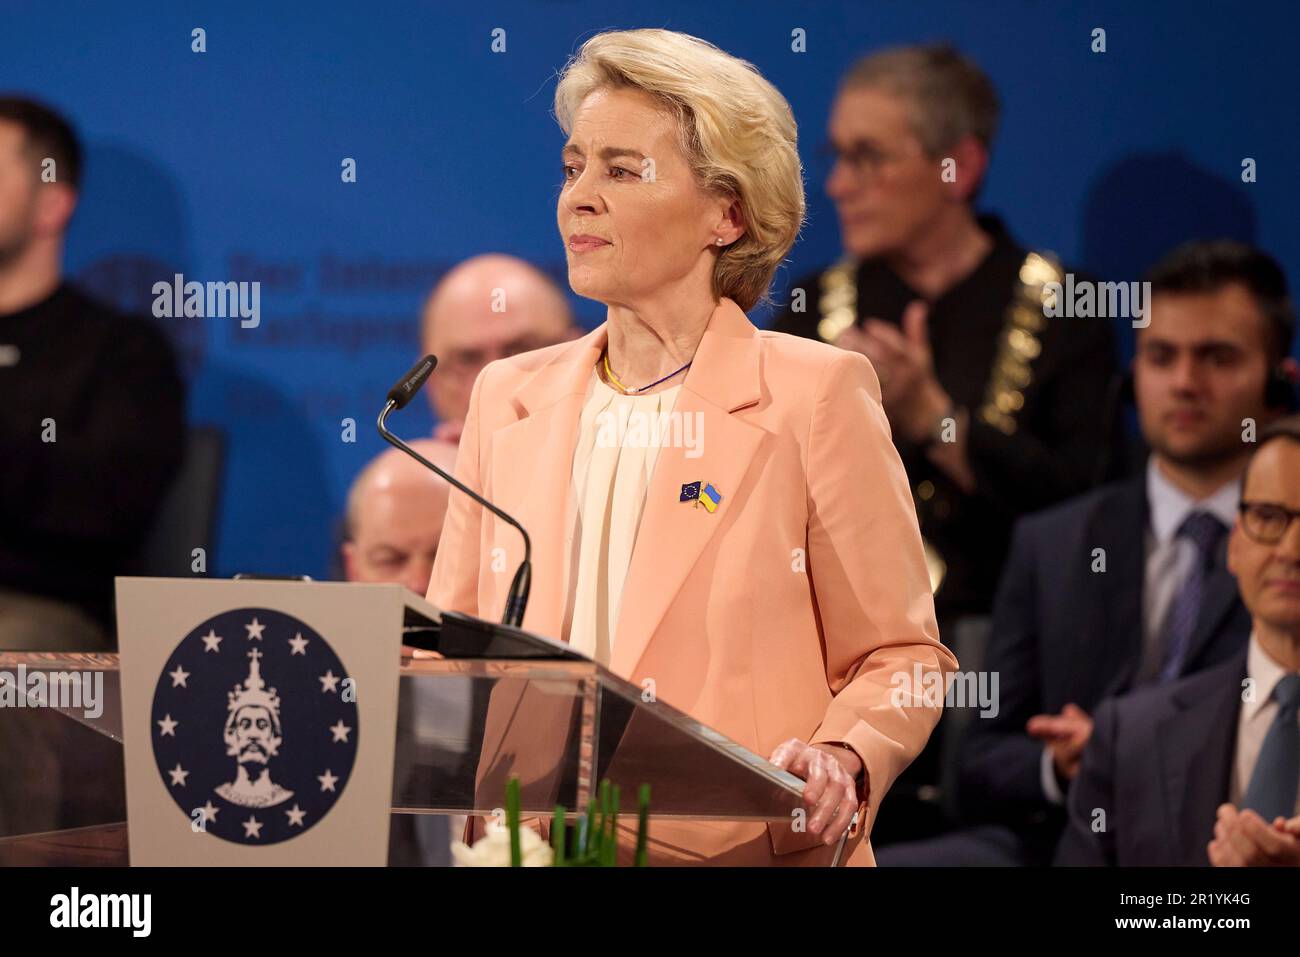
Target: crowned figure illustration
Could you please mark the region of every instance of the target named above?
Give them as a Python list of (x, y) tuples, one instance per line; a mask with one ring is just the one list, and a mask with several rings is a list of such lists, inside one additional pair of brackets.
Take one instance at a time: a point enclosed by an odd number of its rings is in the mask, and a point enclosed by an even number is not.
[(283, 739), (280, 717), (280, 700), (274, 688), (268, 689), (260, 673), (261, 652), (255, 648), (248, 652), (250, 665), (248, 678), (228, 693), (228, 715), (224, 728), (227, 755), (236, 759), (237, 771), (234, 781), (221, 784), (215, 788), (216, 793), (233, 804), (248, 807), (272, 807), (292, 797), (293, 792), (274, 783), (270, 775), (270, 760), (276, 757)]

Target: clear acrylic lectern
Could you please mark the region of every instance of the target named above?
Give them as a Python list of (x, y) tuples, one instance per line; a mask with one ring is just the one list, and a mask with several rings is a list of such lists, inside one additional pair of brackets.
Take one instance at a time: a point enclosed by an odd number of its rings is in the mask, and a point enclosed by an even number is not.
[[(524, 815), (551, 817), (557, 805), (580, 814), (604, 778), (620, 786), (622, 812), (634, 815), (639, 785), (651, 785), (651, 831), (655, 817), (788, 822), (800, 802), (802, 781), (559, 643), (456, 613), (442, 613), (411, 593), (393, 588), (394, 599), (405, 603), (403, 645), (409, 653), (392, 665), (399, 670), (389, 861), (414, 864), (417, 816), (491, 814), (503, 804), (507, 780), (519, 777)], [(6, 765), (0, 779), (0, 864), (126, 864), (128, 859), (121, 692), (116, 654), (0, 653), (0, 683), (9, 682), (15, 706), (0, 708), (0, 750)], [(39, 697), (61, 674), (101, 674), (103, 691), (97, 714)]]

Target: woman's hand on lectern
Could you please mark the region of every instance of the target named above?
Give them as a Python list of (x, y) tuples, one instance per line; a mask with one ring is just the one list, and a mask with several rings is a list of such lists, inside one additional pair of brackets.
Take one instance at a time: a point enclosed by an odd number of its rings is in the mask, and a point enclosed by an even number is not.
[(857, 780), (863, 771), (862, 762), (853, 750), (832, 745), (810, 745), (800, 739), (792, 738), (777, 747), (769, 758), (769, 762), (801, 778), (806, 782), (803, 794), (804, 804), (811, 810), (806, 829), (813, 834), (822, 834), (823, 843), (830, 845), (839, 840), (851, 823), (854, 814), (860, 803)]

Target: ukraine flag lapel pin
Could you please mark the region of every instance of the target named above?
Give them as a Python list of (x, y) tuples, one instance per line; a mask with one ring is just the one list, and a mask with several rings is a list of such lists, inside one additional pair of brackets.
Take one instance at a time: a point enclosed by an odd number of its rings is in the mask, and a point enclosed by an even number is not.
[(706, 483), (699, 496), (699, 501), (709, 513), (713, 513), (718, 507), (722, 498), (721, 494), (711, 483)]

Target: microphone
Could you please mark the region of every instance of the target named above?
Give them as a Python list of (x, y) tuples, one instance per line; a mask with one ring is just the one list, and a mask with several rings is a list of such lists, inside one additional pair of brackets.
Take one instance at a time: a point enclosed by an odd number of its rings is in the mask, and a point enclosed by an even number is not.
[(401, 410), (408, 404), (410, 400), (423, 386), (436, 367), (437, 363), (436, 357), (432, 355), (427, 355), (416, 364), (387, 394), (387, 400), (393, 404), (394, 409)]
[(388, 392), (386, 403), (378, 418), (378, 431), (385, 440), (408, 455), (519, 531), (524, 541), (524, 557), (512, 580), (502, 622), (507, 625), (521, 628), (531, 585), (531, 542), (527, 533), (518, 521), (421, 455), (388, 429), (386, 421), (391, 412), (404, 408), (425, 383), (437, 365), (436, 356), (426, 355)]

